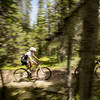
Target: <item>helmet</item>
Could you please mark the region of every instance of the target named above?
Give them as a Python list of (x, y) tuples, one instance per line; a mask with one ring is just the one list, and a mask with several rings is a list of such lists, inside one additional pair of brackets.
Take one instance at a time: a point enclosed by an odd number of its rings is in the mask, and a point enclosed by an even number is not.
[(32, 47), (31, 46), (30, 51), (36, 51), (36, 48)]

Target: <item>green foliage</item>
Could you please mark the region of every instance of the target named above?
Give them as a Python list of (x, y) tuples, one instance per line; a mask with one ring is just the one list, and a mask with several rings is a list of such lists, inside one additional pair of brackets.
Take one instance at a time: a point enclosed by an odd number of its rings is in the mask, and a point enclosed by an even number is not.
[[(2, 66), (6, 65), (10, 66), (12, 65), (16, 66), (16, 64), (20, 64), (18, 60), (19, 58), (20, 60), (21, 54), (22, 54), (26, 51), (24, 50), (30, 49), (28, 48), (32, 45), (31, 43), (32, 39), (31, 32), (29, 32), (29, 35), (26, 30), (25, 31), (22, 25), (22, 20), (23, 22), (22, 18), (25, 17), (20, 9), (19, 10), (20, 6), (18, 5), (18, 1), (16, 2), (13, 1), (15, 0), (9, 0), (5, 2), (5, 0), (2, 0), (0, 4), (1, 4), (1, 8), (0, 8), (2, 12), (2, 14), (0, 16), (0, 47), (1, 45), (0, 52), (1, 56), (0, 57), (0, 65)], [(29, 28), (28, 30), (30, 30)], [(31, 40), (28, 40), (29, 39)]]
[(14, 70), (18, 68), (25, 68), (26, 70), (26, 66), (20, 66), (22, 65), (18, 66), (14, 67), (16, 66), (4, 66), (1, 68), (0, 69), (3, 70)]
[[(64, 58), (63, 61), (67, 58), (65, 57), (66, 51), (66, 42), (62, 42), (64, 41), (68, 41), (66, 39), (66, 35), (64, 35), (64, 38), (60, 37), (62, 38), (57, 37), (50, 42), (49, 41), (45, 41), (46, 38), (50, 36), (55, 35), (56, 32), (59, 32), (59, 28), (64, 24), (60, 24), (58, 23), (62, 23), (63, 18), (65, 17), (65, 13), (69, 12), (68, 10), (64, 11), (65, 8), (63, 8), (68, 6), (68, 2), (66, 0), (60, 1), (62, 0), (57, 0), (53, 2), (50, 1), (44, 2), (44, 0), (40, 0), (39, 4), (39, 8), (37, 22), (36, 26), (35, 23), (33, 27), (34, 28), (30, 28), (30, 21), (29, 17), (30, 17), (31, 6), (30, 1), (32, 0), (20, 0), (22, 1), (9, 0), (5, 2), (5, 0), (1, 0), (2, 3), (0, 3), (1, 7), (2, 13), (0, 16), (0, 47), (1, 45), (0, 52), (1, 56), (0, 57), (0, 66), (15, 66), (20, 65), (20, 58), (24, 53), (28, 51), (31, 46), (33, 46), (37, 48), (37, 56), (39, 57), (48, 56), (49, 60), (46, 60), (42, 61), (44, 66), (45, 65), (50, 66), (55, 65), (59, 62), (62, 57)], [(50, 58), (51, 56), (55, 56), (57, 58)], [(69, 31), (70, 29), (71, 23), (70, 25), (69, 23)]]
[(46, 66), (49, 67), (54, 66), (58, 63), (57, 58), (58, 57), (54, 56), (49, 57), (45, 56), (41, 58), (40, 57), (41, 64), (42, 66)]

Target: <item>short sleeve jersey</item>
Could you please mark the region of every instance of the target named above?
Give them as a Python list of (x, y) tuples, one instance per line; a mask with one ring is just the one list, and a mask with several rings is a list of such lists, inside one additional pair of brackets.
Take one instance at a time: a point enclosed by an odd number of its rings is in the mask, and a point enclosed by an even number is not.
[[(30, 51), (26, 52), (25, 55), (29, 56), (27, 57), (29, 58), (33, 61), (35, 61), (34, 57), (31, 56), (35, 56), (33, 55), (35, 54)], [(28, 60), (30, 59), (27, 59), (27, 61)]]
[(31, 52), (30, 51), (24, 54), (27, 55), (29, 57), (31, 57)]

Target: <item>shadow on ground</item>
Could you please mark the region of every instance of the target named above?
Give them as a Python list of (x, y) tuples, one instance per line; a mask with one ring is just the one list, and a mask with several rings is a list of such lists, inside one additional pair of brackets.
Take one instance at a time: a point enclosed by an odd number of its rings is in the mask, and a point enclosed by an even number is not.
[[(60, 94), (52, 92), (44, 90), (45, 89), (39, 88), (35, 88), (31, 87), (27, 88), (13, 88), (15, 87), (11, 88), (5, 87), (1, 89), (0, 88), (0, 92), (3, 93), (1, 95), (3, 96), (0, 96), (2, 98), (0, 100), (63, 100), (63, 98), (64, 98), (62, 94), (58, 93)], [(4, 91), (1, 90), (5, 89), (4, 90)]]

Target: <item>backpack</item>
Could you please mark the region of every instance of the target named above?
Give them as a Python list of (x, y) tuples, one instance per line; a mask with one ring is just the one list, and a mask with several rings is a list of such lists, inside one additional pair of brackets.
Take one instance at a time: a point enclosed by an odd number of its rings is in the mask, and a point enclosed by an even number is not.
[(25, 54), (21, 57), (21, 61), (22, 65), (27, 65), (27, 61), (28, 55), (25, 55)]

